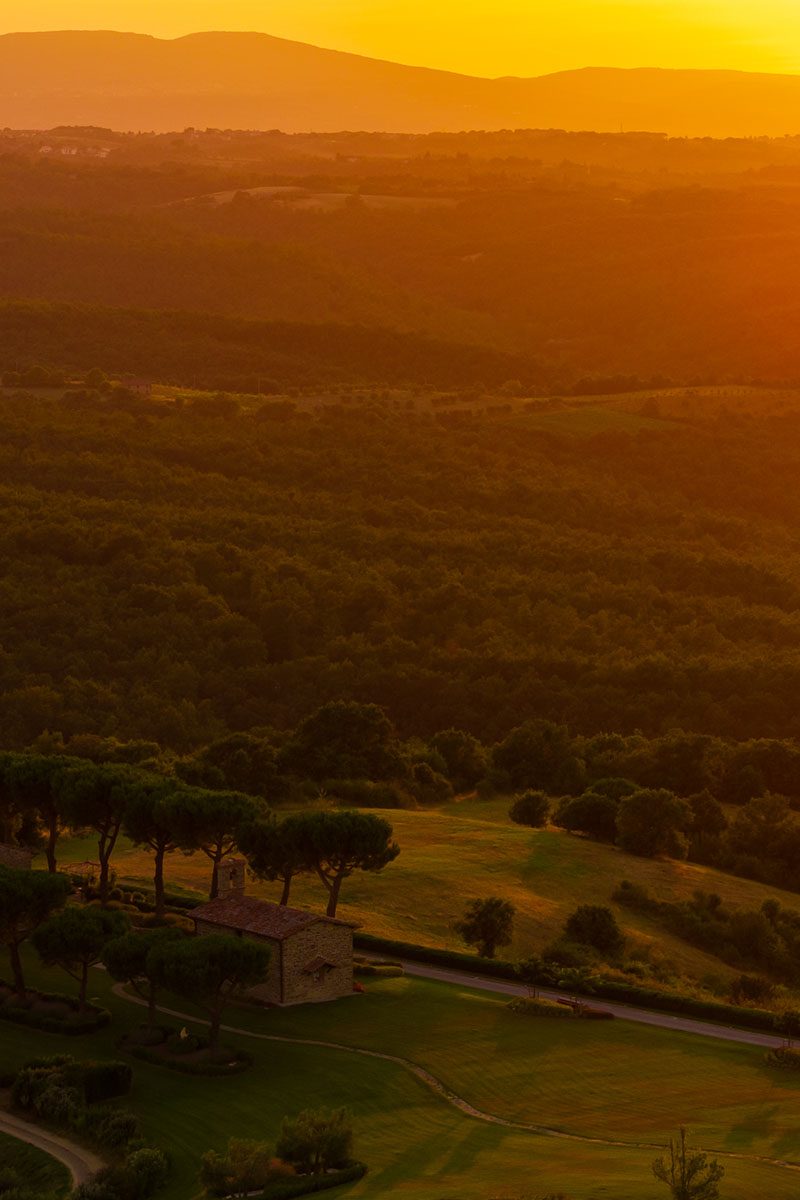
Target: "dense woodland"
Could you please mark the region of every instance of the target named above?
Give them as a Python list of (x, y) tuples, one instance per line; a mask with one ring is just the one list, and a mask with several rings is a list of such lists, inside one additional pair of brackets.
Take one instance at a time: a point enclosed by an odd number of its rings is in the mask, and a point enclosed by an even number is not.
[(458, 726), (490, 744), (527, 719), (547, 717), (579, 734), (687, 731), (735, 739), (797, 736), (800, 582), (797, 537), (798, 415), (789, 407), (758, 418), (739, 413), (687, 420), (631, 418), (630, 430), (582, 436), (543, 430), (525, 408), (500, 415), (399, 410), (386, 400), (353, 407), (340, 403), (295, 412), (287, 401), (240, 413), (235, 403), (159, 404), (84, 391), (38, 395), (9, 391), (0, 400), (2, 539), (0, 709), (5, 744), (23, 748), (45, 730), (150, 739), (184, 753), (231, 731), (265, 727), (288, 729), (326, 700), (349, 698), (381, 704), (404, 737)]

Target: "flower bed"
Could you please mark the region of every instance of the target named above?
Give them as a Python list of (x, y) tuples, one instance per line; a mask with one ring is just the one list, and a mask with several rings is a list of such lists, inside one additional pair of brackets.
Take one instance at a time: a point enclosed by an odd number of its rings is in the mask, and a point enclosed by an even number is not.
[(208, 1038), (179, 1031), (165, 1026), (157, 1026), (150, 1029), (142, 1027), (124, 1036), (117, 1043), (118, 1049), (142, 1061), (161, 1066), (187, 1074), (211, 1076), (225, 1076), (239, 1073), (249, 1068), (253, 1062), (252, 1056), (246, 1052), (234, 1050), (223, 1046), (214, 1051), (209, 1048)]
[(305, 1175), (283, 1180), (269, 1186), (261, 1193), (260, 1200), (290, 1200), (294, 1197), (315, 1193), (338, 1187), (346, 1183), (360, 1180), (367, 1172), (367, 1167), (362, 1163), (355, 1162), (344, 1168), (319, 1175)]

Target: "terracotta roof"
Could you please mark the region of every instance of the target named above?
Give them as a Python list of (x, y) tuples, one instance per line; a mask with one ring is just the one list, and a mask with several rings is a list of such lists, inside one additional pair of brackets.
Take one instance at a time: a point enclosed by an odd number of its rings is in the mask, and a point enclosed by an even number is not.
[(322, 922), (339, 926), (348, 926), (350, 923), (318, 914), (279, 905), (253, 897), (239, 894), (229, 894), (213, 900), (193, 910), (191, 914), (194, 920), (217, 925), (223, 928), (254, 934), (281, 941), (317, 922)]

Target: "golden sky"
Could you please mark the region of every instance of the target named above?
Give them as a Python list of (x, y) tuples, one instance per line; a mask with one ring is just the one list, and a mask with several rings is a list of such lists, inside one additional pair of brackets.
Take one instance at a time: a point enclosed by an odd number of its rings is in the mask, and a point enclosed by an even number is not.
[(770, 71), (800, 71), (800, 0), (113, 0), (0, 0), (0, 32), (40, 29), (111, 28), (173, 37), (203, 29), (253, 30), (396, 61), (491, 76), (507, 74), (531, 75), (584, 66), (712, 67)]

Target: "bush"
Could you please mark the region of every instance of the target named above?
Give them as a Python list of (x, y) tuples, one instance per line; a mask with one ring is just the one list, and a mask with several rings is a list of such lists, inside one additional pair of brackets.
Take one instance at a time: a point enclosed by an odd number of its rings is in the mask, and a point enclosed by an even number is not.
[(616, 838), (617, 830), (616, 824), (619, 804), (613, 797), (602, 795), (590, 791), (577, 798), (568, 797), (559, 804), (553, 818), (553, 824), (571, 832), (582, 832), (598, 840), (614, 843)]
[(212, 1150), (203, 1155), (201, 1162), (200, 1179), (207, 1192), (215, 1196), (245, 1195), (295, 1176), (294, 1168), (273, 1158), (271, 1147), (265, 1142), (244, 1139), (230, 1138), (224, 1155)]
[(206, 1047), (208, 1043), (196, 1036), (189, 1034), (183, 1036), (179, 1033), (172, 1032), (166, 1039), (166, 1048), (171, 1055), (179, 1056), (188, 1055)]
[(33, 1103), (33, 1109), (39, 1117), (54, 1124), (69, 1128), (74, 1128), (80, 1117), (82, 1107), (80, 1094), (77, 1089), (52, 1083), (39, 1093)]
[(26, 1111), (30, 1111), (58, 1126), (85, 1136), (99, 1145), (116, 1150), (123, 1149), (140, 1136), (138, 1118), (125, 1108), (88, 1106), (85, 1099), (86, 1090), (99, 1086), (106, 1089), (130, 1086), (130, 1071), (125, 1064), (92, 1062), (85, 1065), (68, 1056), (57, 1056), (49, 1059), (34, 1060), (18, 1072), (12, 1088), (12, 1105)]
[(324, 785), (325, 790), (330, 796), (343, 802), (348, 806), (359, 807), (393, 809), (407, 809), (416, 807), (414, 798), (395, 784), (384, 782), (375, 782), (368, 780), (347, 780), (335, 779), (326, 781)]
[(142, 1135), (138, 1119), (135, 1114), (126, 1109), (106, 1108), (86, 1109), (82, 1124), (83, 1129), (96, 1143), (113, 1150), (122, 1150)]
[[(113, 1061), (105, 1062), (89, 1061), (76, 1064), (76, 1072), (75, 1086), (82, 1086), (85, 1103), (90, 1104), (104, 1101), (129, 1094), (132, 1082), (132, 1070), (129, 1064)], [(72, 1082), (73, 1076), (71, 1072), (68, 1076)]]
[(112, 1016), (108, 1010), (91, 1005), (87, 1005), (87, 1010), (81, 1013), (74, 998), (57, 993), (42, 993), (28, 989), (29, 1001), (66, 1007), (68, 1011), (63, 1017), (47, 1011), (37, 1011), (29, 1005), (21, 1004), (15, 996), (0, 999), (0, 1018), (46, 1032), (73, 1035), (93, 1033), (109, 1024)]
[(295, 1197), (319, 1192), (338, 1187), (346, 1183), (358, 1181), (366, 1175), (368, 1169), (364, 1164), (356, 1162), (339, 1170), (320, 1176), (305, 1176), (297, 1177), (266, 1187), (260, 1200), (291, 1200)]
[(396, 964), (360, 963), (356, 962), (354, 965), (354, 975), (362, 977), (402, 977), (404, 973), (403, 966)]
[(328, 1110), (323, 1108), (318, 1110), (306, 1109), (294, 1118), (287, 1117), (283, 1120), (276, 1148), (277, 1156), (305, 1174), (323, 1174), (333, 1169), (341, 1169), (351, 1161), (353, 1137), (352, 1122), (349, 1112), (343, 1108)]
[(574, 1019), (576, 1015), (574, 1010), (564, 1005), (560, 1005), (552, 1001), (535, 998), (528, 998), (518, 997), (509, 1002), (507, 1007), (513, 1012), (520, 1015), (550, 1018), (563, 1018)]
[(768, 1050), (765, 1055), (765, 1062), (770, 1066), (786, 1070), (796, 1071), (800, 1071), (800, 1051), (787, 1046), (783, 1046)]
[(190, 1075), (216, 1077), (238, 1074), (248, 1069), (253, 1063), (253, 1056), (246, 1052), (220, 1049), (213, 1058), (193, 1060), (180, 1056), (165, 1055), (160, 1051), (163, 1041), (154, 1045), (123, 1041), (117, 1045), (127, 1053), (139, 1060)]
[(516, 797), (509, 809), (509, 818), (516, 824), (534, 828), (544, 827), (547, 823), (550, 811), (550, 801), (546, 794), (540, 791), (529, 790)]
[(77, 1188), (72, 1194), (71, 1200), (147, 1200), (163, 1187), (169, 1175), (170, 1165), (167, 1157), (161, 1150), (144, 1147), (129, 1154), (122, 1165), (109, 1167), (102, 1170), (90, 1181)]
[(542, 954), (543, 961), (547, 964), (554, 964), (559, 967), (576, 969), (587, 966), (593, 958), (588, 947), (584, 945), (565, 938), (560, 938), (546, 946)]
[(624, 948), (625, 941), (612, 911), (605, 906), (582, 905), (569, 916), (564, 927), (566, 937), (572, 942), (591, 947), (607, 957), (615, 958), (621, 954)]
[(743, 1002), (751, 1003), (762, 1003), (769, 1002), (774, 999), (777, 991), (776, 985), (767, 979), (743, 974), (734, 981), (731, 987), (731, 997), (736, 1004)]

